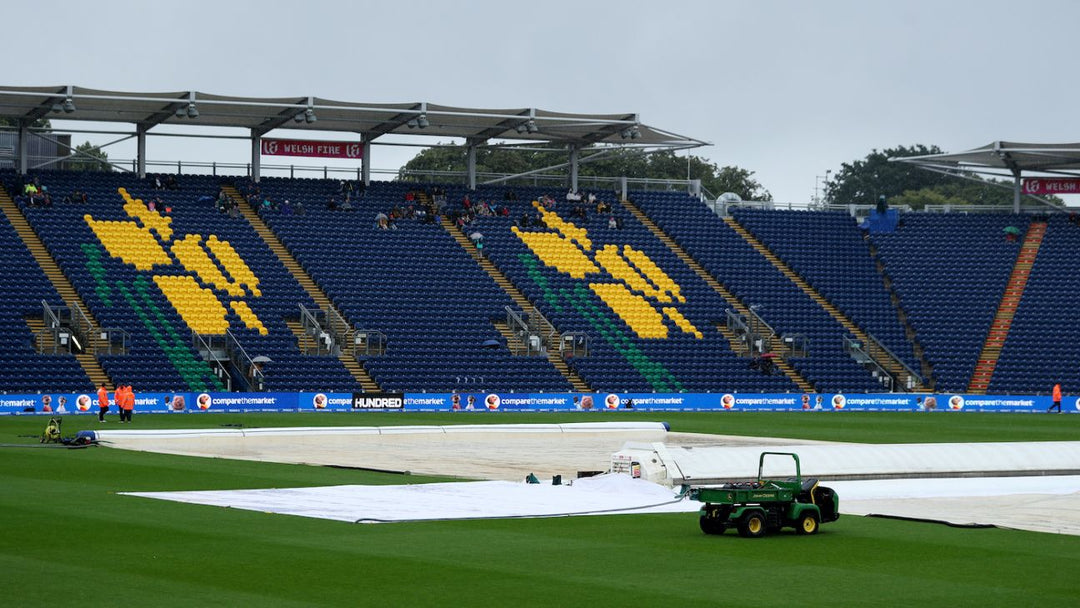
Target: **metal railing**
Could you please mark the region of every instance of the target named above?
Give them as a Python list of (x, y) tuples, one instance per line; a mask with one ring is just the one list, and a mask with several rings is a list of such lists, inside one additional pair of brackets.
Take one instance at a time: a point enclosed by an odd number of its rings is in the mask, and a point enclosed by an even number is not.
[(569, 332), (561, 336), (560, 345), (560, 354), (562, 358), (574, 358), (587, 357), (589, 354), (589, 335), (583, 332)]
[(94, 352), (95, 356), (106, 355), (127, 355), (131, 341), (130, 333), (120, 328), (100, 328), (96, 333), (98, 338), (94, 347)]
[(865, 346), (862, 342), (851, 336), (843, 336), (843, 347), (845, 352), (860, 365), (869, 370), (885, 389), (891, 392), (895, 389), (897, 382), (895, 376), (879, 364), (867, 351)]
[(223, 336), (208, 335), (204, 336), (192, 330), (192, 345), (210, 365), (216, 376), (224, 383), (226, 390), (231, 392), (233, 388), (232, 376), (224, 362), (229, 359), (220, 357), (219, 352), (223, 355), (227, 352), (227, 344)]
[[(346, 319), (331, 306), (324, 311), (326, 324), (325, 328), (329, 333), (336, 345), (350, 345), (354, 343), (353, 328)], [(333, 350), (330, 352), (341, 352), (338, 350)]]
[(744, 315), (740, 314), (731, 309), (725, 310), (725, 325), (738, 339), (736, 354), (741, 356), (750, 354), (751, 350), (751, 344), (754, 340)]
[[(569, 173), (545, 173), (515, 174), (480, 172), (475, 174), (478, 182), (501, 180), (500, 185), (513, 186), (549, 186), (556, 189), (565, 190), (569, 179)], [(466, 183), (468, 173), (460, 171), (430, 170), (410, 170), (398, 171), (399, 179), (421, 183)], [(628, 186), (635, 186), (637, 190), (683, 191), (691, 192), (698, 180), (647, 178), (632, 178), (628, 177), (624, 179)], [(578, 174), (578, 190), (600, 189), (620, 191), (624, 176), (589, 176)]]
[(520, 356), (544, 356), (547, 351), (547, 345), (541, 335), (536, 329), (536, 323), (532, 315), (523, 311), (517, 311), (509, 306), (505, 306), (506, 322), (509, 329), (521, 346), (512, 343), (508, 344), (512, 354)]
[[(265, 392), (265, 376), (259, 363), (253, 360), (229, 329), (223, 334), (203, 335), (192, 331), (192, 341), (194, 346), (203, 353), (206, 360), (216, 365), (224, 373), (222, 377), (230, 391), (238, 384), (247, 391), (254, 392)], [(226, 368), (220, 355), (224, 355), (232, 370)]]
[(804, 334), (796, 333), (792, 334), (786, 333), (781, 336), (781, 340), (784, 346), (784, 356), (791, 358), (802, 358), (809, 357), (810, 339)]
[(898, 386), (908, 390), (912, 390), (920, 388), (924, 386), (925, 382), (922, 376), (901, 359), (893, 353), (872, 335), (867, 334), (868, 344), (868, 354), (874, 355), (874, 351), (879, 351), (899, 365), (901, 369), (901, 374), (896, 378)]
[(359, 326), (354, 326), (352, 334), (353, 337), (351, 345), (353, 358), (376, 356), (381, 355), (385, 353), (387, 340), (385, 335), (382, 331), (365, 329)]
[(241, 372), (250, 391), (257, 392), (261, 392), (265, 391), (265, 377), (261, 368), (261, 364), (255, 362), (246, 352), (246, 351), (230, 330), (226, 330), (226, 335), (229, 341), (229, 347), (226, 352), (229, 354), (230, 360), (236, 368)]
[(310, 311), (302, 304), (298, 304), (301, 324), (304, 332), (310, 339), (308, 343), (300, 345), (303, 353), (309, 355), (328, 355), (333, 353), (335, 342), (329, 333), (323, 330), (323, 325), (327, 314), (321, 310)]
[[(39, 349), (43, 350), (49, 347), (54, 354), (60, 353), (85, 352), (95, 353), (96, 349), (93, 343), (96, 339), (97, 330), (79, 306), (72, 304), (54, 308), (45, 300), (40, 300), (44, 320), (48, 334), (44, 332), (39, 332)], [(51, 338), (51, 345), (46, 346), (40, 339), (43, 335), (47, 341)]]

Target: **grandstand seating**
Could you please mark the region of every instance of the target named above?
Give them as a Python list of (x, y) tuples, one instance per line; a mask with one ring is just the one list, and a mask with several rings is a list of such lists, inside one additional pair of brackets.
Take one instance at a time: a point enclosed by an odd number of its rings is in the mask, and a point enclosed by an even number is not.
[(818, 212), (737, 208), (732, 214), (738, 221), (859, 327), (871, 335), (913, 370), (919, 370), (920, 366), (887, 291), (854, 218), (849, 213), (838, 211), (824, 211)]
[(394, 205), (405, 206), (404, 198), (411, 185), (393, 182), (372, 183), (361, 197), (355, 198), (353, 210), (328, 210), (327, 201), (339, 193), (339, 182), (331, 180), (291, 180), (264, 177), (259, 186), (261, 194), (279, 203), (303, 203), (304, 216), (271, 210), (260, 212), (264, 220), (353, 325), (361, 329), (379, 331), (386, 335), (386, 353), (366, 360), (366, 368), (385, 391), (570, 391), (570, 385), (545, 358), (512, 356), (505, 343), (493, 349), (483, 343), (502, 339), (492, 320), (503, 320), (512, 301), (440, 225), (412, 220), (399, 220), (392, 231), (375, 227), (377, 213), (390, 213)]
[[(55, 197), (51, 209), (22, 206), (29, 221), (102, 326), (122, 328), (132, 334), (129, 354), (101, 356), (102, 366), (115, 382), (132, 384), (142, 391), (219, 390), (225, 388), (192, 344), (191, 329), (212, 334), (230, 329), (250, 357), (262, 355), (273, 359), (264, 369), (268, 390), (360, 390), (357, 382), (335, 357), (303, 356), (283, 319), (298, 316), (298, 302), (313, 308), (313, 302), (244, 218), (230, 218), (216, 210), (211, 200), (218, 192), (219, 179), (211, 176), (181, 176), (179, 190), (154, 190), (150, 180), (140, 180), (128, 174), (48, 171), (37, 175)], [(88, 193), (88, 203), (63, 203), (62, 198), (75, 189)], [(171, 213), (151, 212), (143, 202), (158, 198), (172, 209)], [(1, 177), (10, 185), (18, 177), (9, 172)]]
[(870, 235), (889, 277), (929, 362), (933, 366), (937, 390), (960, 392), (966, 389), (1019, 251), (1019, 243), (1006, 241), (1003, 232), (1004, 227), (1015, 226), (1025, 231), (1030, 219), (1026, 215), (1004, 214), (952, 214), (902, 213), (900, 227), (895, 233)]
[(1046, 233), (1031, 271), (1027, 285), (990, 383), (989, 393), (1014, 393), (1047, 394), (1055, 383), (1060, 382), (1066, 394), (1080, 394), (1080, 312), (1075, 304), (1075, 294), (1080, 293), (1080, 276), (1077, 272), (1077, 253), (1080, 249), (1080, 226), (1070, 223), (1065, 215), (1055, 215), (1049, 219)]
[(809, 338), (810, 356), (793, 359), (789, 362), (820, 392), (865, 391), (881, 390), (881, 384), (871, 374), (856, 363), (843, 349), (844, 328), (814, 301), (797, 287), (713, 212), (685, 194), (656, 192), (632, 193), (635, 203), (715, 278), (746, 305), (755, 307), (759, 315), (779, 334), (803, 334)]
[[(509, 216), (481, 216), (467, 230), (481, 232), (485, 238), (485, 254), (511, 279), (561, 332), (585, 332), (590, 338), (590, 355), (570, 363), (595, 391), (689, 391), (693, 392), (744, 391), (797, 391), (797, 387), (780, 373), (768, 376), (749, 369), (748, 360), (737, 357), (716, 327), (724, 320), (725, 302), (643, 225), (615, 203), (615, 211), (622, 222), (622, 228), (609, 228), (608, 218), (589, 207), (585, 219), (570, 217), (574, 206), (556, 191), (539, 188), (517, 188), (517, 200), (504, 200), (505, 188), (489, 187), (470, 194), (472, 201), (486, 200), (509, 207)], [(526, 212), (537, 222), (542, 214), (532, 203), (546, 192), (560, 197), (552, 213), (544, 213), (545, 224), (516, 229), (515, 225)], [(448, 194), (452, 205), (461, 200), (465, 192), (452, 189)], [(597, 191), (599, 200), (615, 201), (614, 192)]]
[(34, 344), (35, 337), (25, 319), (32, 317), (41, 318), (43, 311), (42, 300), (54, 308), (61, 307), (65, 304), (5, 216), (0, 213), (0, 268), (4, 269), (0, 274), (0, 339), (4, 345), (0, 352), (0, 392), (13, 393), (35, 393), (44, 391), (73, 392), (91, 391), (94, 387), (74, 357), (70, 355), (37, 354)]
[[(193, 345), (191, 332), (235, 335), (250, 356), (266, 355), (266, 389), (360, 391), (359, 384), (335, 356), (304, 355), (286, 321), (317, 305), (246, 220), (218, 212), (213, 202), (222, 180), (211, 176), (180, 176), (180, 190), (160, 190), (128, 174), (45, 171), (37, 175), (55, 196), (52, 208), (21, 207), (28, 220), (101, 326), (123, 328), (132, 336), (129, 353), (99, 357), (110, 378), (142, 391), (221, 390), (223, 385)], [(587, 333), (591, 352), (566, 363), (598, 392), (791, 392), (799, 389), (784, 374), (763, 375), (734, 353), (718, 329), (729, 305), (624, 207), (614, 203), (619, 228), (587, 204), (585, 219), (570, 213), (574, 206), (554, 189), (446, 186), (449, 212), (460, 208), (464, 197), (507, 207), (508, 215), (480, 216), (463, 231), (483, 233), (484, 254), (561, 333)], [(353, 326), (386, 334), (386, 353), (365, 358), (364, 367), (384, 391), (565, 392), (572, 387), (546, 358), (512, 355), (495, 325), (515, 303), (439, 223), (398, 219), (395, 230), (378, 229), (374, 217), (402, 204), (415, 183), (373, 182), (349, 211), (326, 209), (326, 201), (339, 192), (338, 180), (266, 178), (257, 187), (274, 201), (304, 204), (305, 214), (266, 209), (259, 215)], [(1020, 247), (1002, 236), (1004, 226), (1027, 227), (1028, 215), (903, 213), (896, 233), (870, 235), (869, 244), (846, 213), (737, 209), (734, 217), (812, 286), (912, 368), (920, 368), (875, 264), (880, 260), (942, 392), (965, 390)], [(633, 192), (632, 201), (718, 281), (779, 332), (807, 335), (811, 356), (789, 361), (819, 392), (875, 392), (882, 385), (843, 351), (844, 328), (712, 211), (684, 193)], [(1055, 215), (1050, 224), (989, 388), (991, 393), (1045, 392), (1059, 380), (1067, 392), (1079, 392), (1080, 323), (1067, 299), (1076, 291), (1075, 252), (1080, 250), (1080, 228)], [(18, 271), (0, 275), (0, 326), (7, 348), (0, 355), (0, 392), (91, 391), (90, 380), (72, 355), (37, 355), (25, 318), (40, 315), (42, 301), (64, 304), (7, 220), (0, 221), (0, 263)], [(75, 189), (88, 193), (88, 203), (64, 203), (62, 197)], [(550, 212), (532, 204), (544, 194), (554, 194), (558, 202)], [(0, 176), (12, 194), (20, 178), (8, 170)], [(172, 212), (150, 211), (143, 202), (159, 198)], [(601, 200), (615, 201), (613, 191), (596, 191)], [(236, 185), (246, 193), (256, 188), (242, 179)]]

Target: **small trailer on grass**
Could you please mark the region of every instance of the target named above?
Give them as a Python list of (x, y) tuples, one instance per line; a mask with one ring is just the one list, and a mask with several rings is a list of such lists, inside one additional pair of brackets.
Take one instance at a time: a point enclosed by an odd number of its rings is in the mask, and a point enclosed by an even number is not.
[[(722, 534), (727, 528), (735, 527), (743, 537), (755, 538), (792, 526), (798, 534), (816, 534), (821, 523), (836, 521), (839, 517), (838, 498), (834, 490), (819, 485), (816, 479), (803, 480), (798, 455), (786, 452), (763, 452), (760, 456), (757, 480), (750, 482), (735, 482), (704, 486), (687, 486), (686, 491), (690, 498), (705, 503), (699, 512), (700, 529), (707, 534)], [(795, 477), (784, 480), (771, 480), (762, 478), (766, 456), (790, 456), (795, 462)]]

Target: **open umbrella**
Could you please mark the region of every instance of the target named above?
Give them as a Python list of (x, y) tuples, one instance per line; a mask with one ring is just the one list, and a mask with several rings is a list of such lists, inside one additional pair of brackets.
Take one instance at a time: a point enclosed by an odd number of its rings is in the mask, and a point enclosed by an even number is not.
[(1020, 229), (1015, 226), (1008, 226), (1003, 229), (1004, 233), (1018, 236), (1020, 233)]
[(264, 355), (260, 355), (253, 358), (252, 361), (254, 363), (268, 363), (272, 362), (272, 359)]
[(489, 339), (482, 342), (481, 346), (485, 348), (497, 348), (501, 346), (501, 343), (497, 340), (493, 339)]

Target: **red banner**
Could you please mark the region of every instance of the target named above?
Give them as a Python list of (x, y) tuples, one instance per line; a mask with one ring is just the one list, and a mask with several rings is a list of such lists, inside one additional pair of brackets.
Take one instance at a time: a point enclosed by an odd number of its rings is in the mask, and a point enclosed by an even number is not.
[(343, 142), (285, 139), (261, 139), (261, 154), (272, 156), (290, 156), (357, 159), (362, 158), (363, 152), (363, 144), (359, 142)]
[(1041, 195), (1070, 194), (1080, 194), (1080, 178), (1025, 178), (1022, 183), (1023, 192), (1028, 194)]

